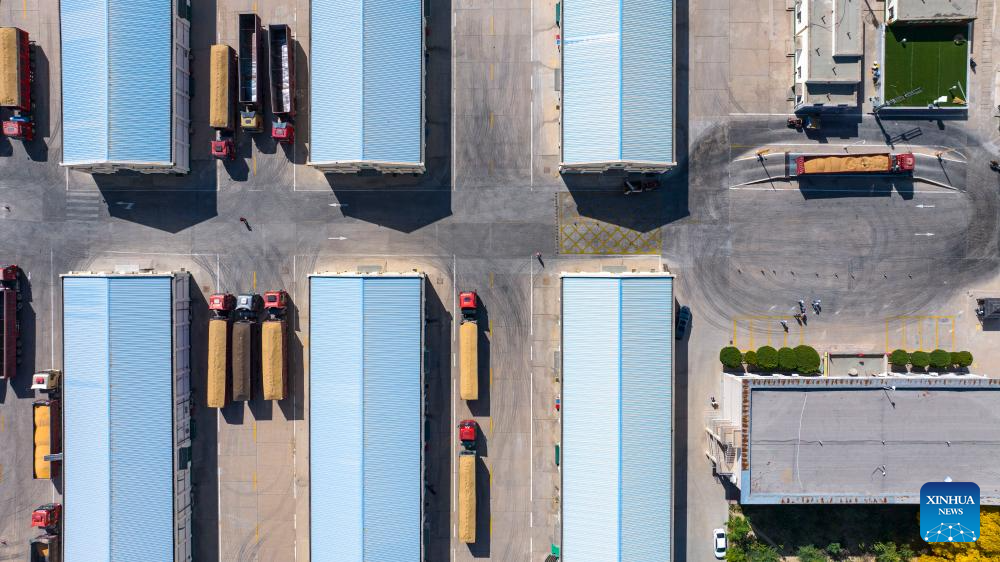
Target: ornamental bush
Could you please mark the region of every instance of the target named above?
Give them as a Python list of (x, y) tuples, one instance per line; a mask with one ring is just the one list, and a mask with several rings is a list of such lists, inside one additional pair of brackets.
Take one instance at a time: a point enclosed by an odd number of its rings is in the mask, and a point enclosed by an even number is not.
[(752, 368), (757, 368), (757, 355), (755, 351), (749, 349), (744, 355), (744, 360), (747, 365)]
[(912, 367), (919, 370), (923, 370), (930, 365), (930, 355), (926, 352), (920, 351), (916, 351), (910, 354), (910, 360)]
[(801, 374), (810, 374), (817, 373), (820, 368), (820, 357), (818, 353), (813, 347), (806, 345), (800, 345), (795, 348), (796, 367)]
[(760, 369), (767, 371), (774, 371), (778, 366), (778, 352), (773, 347), (765, 345), (761, 347), (757, 350), (757, 363)]
[(720, 351), (719, 358), (724, 367), (731, 369), (738, 369), (742, 367), (742, 353), (735, 347), (729, 346), (724, 348)]
[(949, 369), (951, 365), (951, 354), (943, 349), (935, 349), (929, 354), (930, 364), (934, 369), (941, 370)]
[(897, 350), (892, 351), (889, 357), (889, 363), (897, 367), (906, 367), (910, 362), (910, 354), (904, 350), (900, 349), (895, 349)]
[(957, 360), (954, 361), (954, 364), (961, 368), (965, 368), (971, 366), (974, 359), (972, 354), (968, 351), (961, 351), (956, 354), (952, 355), (957, 355)]
[(781, 371), (794, 371), (797, 365), (795, 352), (790, 347), (783, 347), (778, 350), (778, 366)]

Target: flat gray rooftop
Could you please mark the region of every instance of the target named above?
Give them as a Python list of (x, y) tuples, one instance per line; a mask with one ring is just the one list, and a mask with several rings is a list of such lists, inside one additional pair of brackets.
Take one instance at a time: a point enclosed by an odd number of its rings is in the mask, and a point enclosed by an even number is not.
[(910, 21), (926, 21), (930, 20), (937, 21), (967, 21), (976, 18), (977, 0), (897, 0), (896, 5), (898, 14), (896, 19), (901, 22)]
[(828, 503), (919, 503), (919, 490), (923, 483), (951, 478), (956, 481), (975, 481), (982, 489), (982, 504), (1000, 503), (1000, 471), (995, 460), (1000, 457), (1000, 388), (983, 379), (925, 379), (916, 383), (911, 379), (879, 379), (865, 378), (825, 387), (795, 385), (775, 387), (751, 386), (749, 409), (749, 476), (743, 471), (743, 503), (823, 502)]
[(852, 16), (847, 15), (859, 11), (856, 0), (837, 0), (837, 13), (834, 9), (835, 0), (814, 0), (808, 3), (808, 63), (806, 81), (817, 83), (855, 83), (861, 81), (861, 62), (859, 57), (862, 45), (859, 14)]

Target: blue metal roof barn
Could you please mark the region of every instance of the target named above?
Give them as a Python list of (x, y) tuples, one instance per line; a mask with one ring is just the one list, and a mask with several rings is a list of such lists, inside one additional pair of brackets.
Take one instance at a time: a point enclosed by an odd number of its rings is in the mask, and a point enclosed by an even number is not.
[(564, 274), (562, 281), (563, 408), (562, 431), (562, 553), (567, 560), (671, 560), (672, 520), (673, 292), (673, 278), (667, 274), (623, 276), (608, 274)]
[(60, 11), (62, 51), (63, 147), (62, 165), (95, 173), (111, 173), (119, 170), (184, 173), (189, 171), (190, 73), (188, 57), (190, 22), (178, 14), (178, 2), (159, 0), (60, 0)]
[(187, 465), (180, 465), (180, 450), (190, 446), (189, 417), (189, 311), (188, 274), (104, 276), (87, 274), (63, 276), (63, 381), (64, 559), (68, 562), (135, 560), (139, 540), (143, 560), (182, 561), (191, 560), (190, 476)]
[(562, 170), (572, 172), (589, 171), (598, 172), (613, 168), (632, 170), (661, 171), (675, 166), (674, 139), (674, 33), (673, 4), (671, 0), (567, 0), (563, 2), (562, 83)]
[(424, 172), (423, 119), (423, 0), (311, 0), (310, 104), (311, 130), (310, 164), (325, 172), (355, 172), (366, 168), (389, 172)]
[(382, 562), (407, 562), (422, 559), (423, 419), (423, 275), (385, 275), (375, 276), (322, 274), (310, 277), (310, 508), (312, 560), (344, 562), (375, 560)]

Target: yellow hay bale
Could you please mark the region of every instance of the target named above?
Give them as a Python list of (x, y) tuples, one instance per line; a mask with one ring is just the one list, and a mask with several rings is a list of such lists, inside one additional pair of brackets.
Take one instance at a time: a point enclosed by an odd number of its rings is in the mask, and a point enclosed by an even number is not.
[(282, 400), (285, 396), (286, 361), (284, 343), (284, 331), (285, 325), (284, 321), (267, 321), (262, 324), (262, 377), (263, 395), (265, 400)]
[(18, 28), (6, 27), (8, 28), (0, 28), (0, 106), (12, 107), (21, 105), (19, 74), (18, 45)]
[(461, 454), (459, 458), (459, 489), (458, 512), (458, 535), (460, 540), (466, 543), (476, 543), (476, 454)]
[(477, 400), (479, 392), (478, 383), (478, 331), (477, 324), (473, 322), (463, 322), (460, 327), (460, 395), (463, 400)]
[(210, 126), (219, 129), (228, 129), (232, 127), (231, 119), (233, 115), (230, 109), (231, 95), (230, 89), (231, 83), (232, 50), (228, 45), (212, 45), (210, 57)]
[(226, 403), (227, 354), (228, 321), (221, 319), (213, 319), (209, 321), (208, 346), (207, 391), (207, 406), (213, 408), (223, 408)]

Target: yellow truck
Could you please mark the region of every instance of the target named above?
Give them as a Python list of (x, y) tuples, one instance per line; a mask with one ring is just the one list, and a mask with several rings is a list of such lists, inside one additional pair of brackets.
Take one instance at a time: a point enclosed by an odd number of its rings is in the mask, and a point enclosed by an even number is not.
[(460, 374), (460, 395), (463, 400), (478, 400), (479, 395), (478, 374), (478, 338), (477, 305), (478, 298), (475, 292), (462, 292), (459, 296), (459, 301), (462, 314), (462, 321), (459, 328)]
[(209, 321), (208, 330), (208, 344), (206, 397), (207, 406), (211, 408), (221, 408), (225, 406), (227, 401), (227, 383), (231, 353), (230, 320), (235, 301), (233, 295), (226, 293), (211, 295), (209, 299), (209, 308), (213, 316)]
[(459, 465), (458, 524), (458, 536), (460, 541), (471, 544), (476, 542), (476, 452), (467, 450), (463, 450), (459, 456)]
[(913, 153), (871, 153), (869, 154), (807, 154), (789, 155), (787, 159), (789, 176), (840, 174), (900, 174), (913, 172), (915, 165), (915, 159)]
[(38, 479), (50, 479), (56, 476), (58, 472), (58, 467), (62, 457), (61, 452), (61, 431), (60, 404), (58, 400), (38, 400), (33, 403), (33, 478)]
[(262, 346), (261, 351), (263, 396), (265, 400), (282, 400), (286, 397), (288, 385), (287, 330), (285, 318), (288, 304), (288, 292), (281, 291), (269, 291), (264, 294), (264, 307), (267, 318), (261, 325), (261, 334)]

